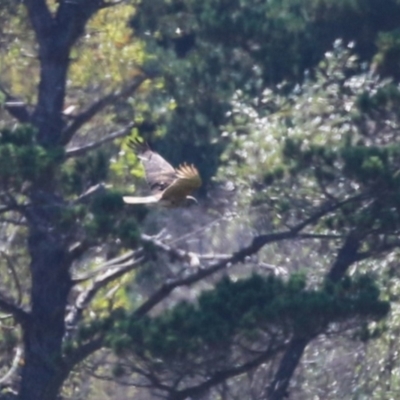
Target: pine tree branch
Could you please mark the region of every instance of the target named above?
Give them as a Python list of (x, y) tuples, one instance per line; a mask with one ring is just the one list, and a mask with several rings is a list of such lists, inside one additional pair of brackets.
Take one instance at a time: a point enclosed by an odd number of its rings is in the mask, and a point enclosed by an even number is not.
[[(251, 256), (257, 253), (267, 244), (297, 237), (303, 229), (314, 224), (324, 216), (341, 207), (349, 202), (359, 200), (360, 196), (358, 195), (335, 204), (328, 204), (320, 208), (320, 210), (296, 225), (285, 231), (260, 235), (254, 238), (251, 244), (234, 253), (230, 257), (221, 260), (208, 267), (186, 277), (181, 279), (173, 279), (165, 283), (134, 312), (138, 316), (146, 315), (151, 309), (162, 301), (175, 289), (182, 286), (189, 286), (219, 271), (236, 264), (244, 262), (246, 258)], [(157, 246), (157, 242), (153, 242)], [(175, 254), (179, 255), (179, 251)]]
[(87, 152), (97, 148), (104, 144), (116, 139), (122, 137), (126, 136), (135, 125), (133, 122), (125, 127), (119, 130), (108, 135), (97, 141), (92, 142), (80, 147), (71, 148), (66, 150), (66, 156), (67, 158), (85, 155)]
[(295, 237), (297, 232), (289, 230), (289, 231), (275, 233), (266, 235), (262, 235), (255, 237), (250, 245), (240, 250), (227, 258), (217, 262), (206, 268), (198, 270), (197, 272), (181, 279), (176, 279), (170, 280), (165, 283), (135, 311), (135, 315), (140, 317), (148, 313), (153, 308), (162, 301), (175, 289), (182, 286), (189, 286), (228, 267), (245, 261), (246, 258), (256, 253), (267, 244)]
[[(256, 236), (250, 245), (212, 264), (208, 267), (200, 270), (184, 278), (170, 280), (166, 282), (145, 301), (134, 313), (134, 317), (141, 318), (167, 297), (175, 289), (182, 286), (189, 286), (219, 271), (246, 260), (246, 258), (256, 253), (267, 244), (296, 237), (306, 227), (314, 224), (321, 218), (345, 204), (349, 202), (359, 200), (359, 195), (336, 204), (326, 204), (318, 211), (300, 223), (285, 231)], [(129, 254), (128, 260), (125, 259), (126, 255), (121, 256), (120, 264), (114, 264), (116, 260), (111, 260), (109, 265), (105, 264), (101, 268), (110, 269), (97, 277), (91, 286), (79, 296), (74, 308), (67, 317), (67, 324), (71, 327), (75, 326), (85, 308), (100, 288), (127, 272), (126, 267), (129, 271), (134, 268), (146, 258), (140, 249), (134, 260), (129, 259), (133, 253)], [(75, 365), (103, 346), (103, 337), (98, 337), (76, 349), (68, 358), (67, 365)], [(149, 242), (161, 250), (171, 253), (182, 261), (187, 261), (188, 256), (187, 252), (172, 247), (163, 243), (156, 238), (143, 235), (142, 241)], [(210, 387), (216, 384), (216, 380), (224, 380), (230, 377), (230, 373), (234, 376), (243, 373), (240, 368), (247, 368), (242, 366), (213, 377), (209, 382)], [(199, 388), (191, 388), (195, 390), (205, 390), (206, 385)]]
[(70, 141), (72, 137), (81, 127), (98, 113), (111, 104), (118, 100), (118, 99), (127, 97), (133, 94), (141, 85), (146, 79), (148, 79), (146, 75), (140, 75), (135, 77), (131, 83), (126, 87), (117, 92), (111, 93), (96, 101), (83, 112), (75, 117), (74, 121), (64, 129), (63, 133), (63, 137), (62, 144), (66, 144)]

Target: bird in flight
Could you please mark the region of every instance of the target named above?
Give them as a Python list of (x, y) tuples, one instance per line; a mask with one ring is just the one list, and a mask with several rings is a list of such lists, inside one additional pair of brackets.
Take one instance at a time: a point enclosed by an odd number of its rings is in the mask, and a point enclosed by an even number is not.
[(123, 197), (124, 202), (128, 204), (158, 204), (167, 208), (172, 208), (182, 206), (189, 199), (196, 201), (194, 197), (190, 196), (195, 190), (201, 186), (202, 182), (201, 178), (197, 170), (193, 165), (183, 164), (177, 168), (173, 168), (166, 160), (157, 153), (152, 151), (146, 142), (141, 142), (137, 139), (130, 139), (128, 146), (136, 152), (144, 167), (146, 180), (153, 195), (143, 197), (127, 196)]

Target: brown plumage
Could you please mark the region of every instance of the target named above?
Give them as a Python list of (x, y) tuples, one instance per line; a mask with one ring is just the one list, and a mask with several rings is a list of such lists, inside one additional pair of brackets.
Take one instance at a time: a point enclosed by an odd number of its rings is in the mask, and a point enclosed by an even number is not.
[(157, 153), (152, 151), (146, 142), (142, 143), (135, 139), (130, 139), (129, 146), (136, 152), (144, 167), (146, 179), (153, 195), (144, 197), (128, 196), (123, 197), (124, 202), (128, 204), (159, 204), (167, 208), (176, 207), (184, 204), (187, 199), (192, 199), (196, 201), (190, 194), (199, 187), (201, 186), (201, 178), (197, 170), (193, 165), (183, 164), (175, 169), (162, 157)]

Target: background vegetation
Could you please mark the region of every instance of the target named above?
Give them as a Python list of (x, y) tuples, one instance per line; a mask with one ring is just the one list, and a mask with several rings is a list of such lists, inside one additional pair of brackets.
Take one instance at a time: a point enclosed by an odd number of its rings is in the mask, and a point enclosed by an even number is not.
[[(400, 125), (400, 2), (396, 0), (205, 0), (87, 1), (2, 0), (0, 12), (0, 399), (42, 400), (69, 399), (246, 399), (396, 399), (400, 394), (398, 350), (399, 316), (400, 144), (398, 136)], [(128, 193), (147, 193), (140, 162), (127, 146), (128, 137), (141, 136), (175, 166), (184, 161), (196, 164), (204, 181), (197, 206), (172, 210), (125, 206), (121, 196)]]

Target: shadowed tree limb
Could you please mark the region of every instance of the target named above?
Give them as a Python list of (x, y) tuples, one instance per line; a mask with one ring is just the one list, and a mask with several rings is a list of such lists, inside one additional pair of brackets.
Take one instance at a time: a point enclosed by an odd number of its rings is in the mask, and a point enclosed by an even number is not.
[(207, 380), (200, 384), (183, 390), (171, 393), (167, 398), (169, 400), (183, 400), (191, 398), (196, 398), (212, 387), (223, 382), (232, 377), (242, 374), (255, 368), (264, 363), (281, 351), (284, 346), (280, 345), (278, 346), (271, 346), (265, 351), (250, 361), (241, 365), (236, 366), (213, 373)]
[(125, 127), (102, 138), (97, 141), (94, 141), (83, 146), (68, 149), (65, 154), (67, 158), (85, 155), (87, 152), (97, 148), (104, 144), (116, 139), (126, 136), (135, 125), (133, 122)]
[(138, 316), (142, 316), (146, 314), (155, 306), (163, 300), (176, 288), (182, 286), (189, 286), (225, 268), (245, 261), (246, 258), (255, 254), (267, 244), (284, 240), (295, 237), (305, 228), (316, 223), (319, 219), (328, 214), (337, 208), (350, 201), (355, 201), (355, 197), (337, 204), (321, 207), (321, 210), (312, 215), (308, 218), (286, 231), (279, 232), (260, 235), (255, 237), (250, 245), (236, 252), (229, 257), (215, 263), (204, 269), (202, 269), (193, 274), (181, 279), (176, 279), (170, 280), (165, 283), (146, 300), (134, 313)]
[[(285, 231), (261, 235), (255, 237), (250, 245), (243, 248), (229, 256), (212, 264), (208, 268), (198, 270), (194, 273), (184, 278), (168, 280), (143, 303), (136, 310), (133, 314), (136, 318), (141, 318), (166, 298), (175, 289), (182, 286), (189, 286), (221, 270), (237, 263), (244, 262), (247, 257), (257, 253), (262, 248), (269, 243), (280, 241), (295, 237), (305, 228), (318, 222), (318, 220), (336, 209), (349, 202), (359, 200), (360, 196), (356, 196), (336, 204), (328, 204), (323, 206), (317, 212), (291, 228)], [(120, 260), (121, 264), (114, 270), (114, 263), (111, 263), (110, 270), (99, 276), (95, 280), (96, 283), (84, 292), (80, 300), (82, 307), (77, 307), (73, 313), (74, 315), (70, 314), (70, 322), (76, 323), (77, 319), (82, 311), (100, 287), (114, 279), (116, 275), (120, 276), (125, 273), (123, 264), (126, 263), (132, 266), (132, 261), (125, 260), (125, 258)], [(103, 337), (99, 336), (88, 342), (80, 346), (71, 353), (66, 361), (69, 366), (74, 366), (91, 354), (100, 349), (103, 345)], [(163, 245), (159, 240), (155, 240), (153, 243), (156, 247), (168, 253), (172, 252), (176, 256), (182, 261), (187, 261), (187, 252), (181, 251), (168, 245)], [(204, 383), (210, 387), (230, 377), (243, 373), (235, 368), (230, 372), (234, 374), (230, 376), (228, 370), (221, 372), (221, 375), (214, 376)], [(145, 235), (141, 239), (146, 242), (151, 242), (152, 238)], [(205, 386), (200, 386), (202, 391), (208, 388)], [(200, 388), (192, 389), (194, 394)], [(132, 253), (128, 253), (129, 257), (131, 257)], [(142, 262), (143, 258), (137, 261)], [(187, 396), (178, 398), (187, 398)]]
[(20, 307), (16, 305), (11, 301), (7, 299), (4, 295), (0, 293), (0, 310), (13, 315), (17, 322), (23, 324), (27, 323), (30, 317), (28, 313), (26, 312)]
[(67, 144), (71, 139), (76, 132), (87, 122), (94, 116), (105, 108), (121, 98), (127, 97), (133, 94), (148, 77), (145, 75), (140, 75), (135, 77), (131, 83), (126, 87), (117, 92), (114, 92), (107, 95), (98, 100), (91, 105), (84, 111), (80, 114), (76, 116), (73, 122), (65, 128), (62, 134), (62, 144)]

